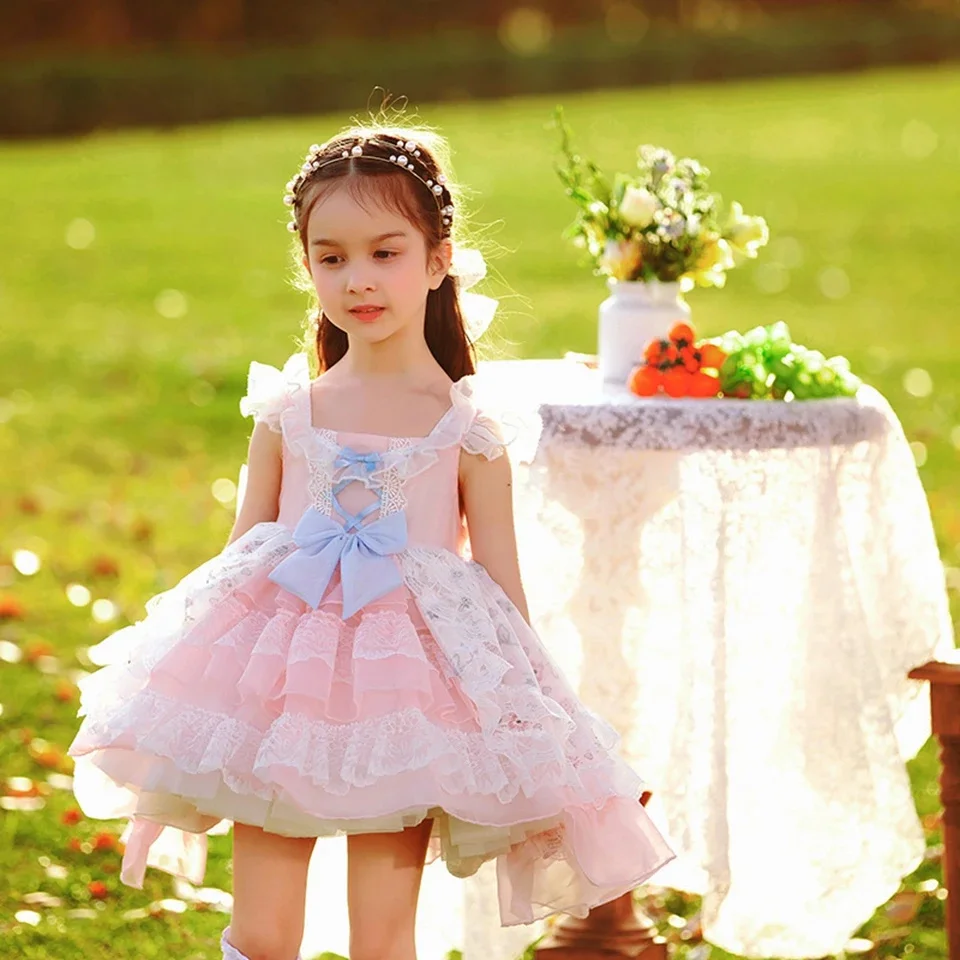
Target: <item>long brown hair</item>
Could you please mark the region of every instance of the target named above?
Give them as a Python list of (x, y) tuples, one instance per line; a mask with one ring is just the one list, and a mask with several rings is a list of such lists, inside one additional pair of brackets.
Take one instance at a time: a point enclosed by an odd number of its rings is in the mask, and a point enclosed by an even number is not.
[[(291, 226), (300, 236), (297, 255), (309, 256), (307, 226), (312, 208), (335, 189), (346, 189), (360, 205), (378, 204), (404, 217), (423, 235), (428, 256), (453, 234), (457, 219), (453, 198), (456, 192), (444, 175), (436, 155), (445, 147), (441, 139), (424, 131), (395, 127), (366, 128), (355, 126), (324, 145), (312, 149), (299, 175), (288, 185), (293, 217)], [(454, 382), (476, 371), (475, 352), (465, 330), (456, 278), (448, 274), (437, 289), (428, 292), (424, 322), (424, 338), (434, 358)], [(349, 345), (346, 333), (332, 323), (318, 303), (314, 316), (316, 355), (320, 373), (329, 369), (346, 355)], [(416, 159), (422, 173), (417, 175), (399, 168), (394, 161), (400, 140), (416, 145)], [(362, 142), (363, 155), (351, 152)]]

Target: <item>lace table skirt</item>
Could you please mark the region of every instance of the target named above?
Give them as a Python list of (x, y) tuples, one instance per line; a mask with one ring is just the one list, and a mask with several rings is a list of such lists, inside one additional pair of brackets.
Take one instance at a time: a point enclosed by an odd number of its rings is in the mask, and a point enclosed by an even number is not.
[[(537, 453), (518, 473), (516, 489), (521, 564), (536, 628), (586, 701), (622, 732), (626, 755), (655, 792), (650, 808), (681, 855), (656, 881), (702, 895), (705, 938), (733, 953), (754, 957), (816, 957), (837, 952), (919, 863), (925, 847), (904, 765), (930, 736), (926, 685), (906, 679), (909, 669), (955, 647), (940, 558), (911, 449), (890, 406), (868, 387), (855, 399), (794, 403), (650, 399), (602, 391), (596, 374), (568, 360), (487, 363), (479, 378), (492, 403), (520, 412), (519, 426), (540, 420), (516, 450)], [(468, 957), (511, 955), (468, 942)]]

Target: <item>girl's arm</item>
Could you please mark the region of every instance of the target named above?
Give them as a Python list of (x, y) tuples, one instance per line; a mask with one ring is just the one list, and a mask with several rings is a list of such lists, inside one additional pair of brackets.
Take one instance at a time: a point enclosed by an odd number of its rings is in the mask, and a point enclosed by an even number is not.
[(280, 434), (271, 429), (266, 422), (256, 422), (250, 441), (247, 462), (247, 475), (246, 488), (242, 504), (227, 542), (232, 543), (259, 522), (276, 521), (279, 511), (279, 498), (282, 469), (281, 449), (282, 443)]
[(490, 576), (502, 589), (529, 624), (529, 613), (520, 573), (514, 524), (512, 471), (509, 459), (505, 454), (490, 461), (482, 455), (463, 452), (461, 456), (460, 485), (473, 559), (484, 567)]

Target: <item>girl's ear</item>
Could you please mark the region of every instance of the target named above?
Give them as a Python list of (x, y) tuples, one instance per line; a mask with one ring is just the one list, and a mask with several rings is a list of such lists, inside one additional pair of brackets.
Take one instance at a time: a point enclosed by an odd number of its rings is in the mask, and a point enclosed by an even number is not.
[(311, 275), (309, 259), (305, 253), (301, 261), (303, 266), (309, 275)]
[(429, 285), (432, 290), (438, 289), (449, 272), (452, 260), (453, 246), (451, 239), (443, 239), (428, 257), (428, 269)]

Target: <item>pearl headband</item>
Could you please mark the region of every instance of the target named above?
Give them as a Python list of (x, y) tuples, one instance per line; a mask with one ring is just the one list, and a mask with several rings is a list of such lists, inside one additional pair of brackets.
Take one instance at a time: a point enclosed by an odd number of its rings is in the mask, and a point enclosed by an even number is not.
[(287, 183), (284, 203), (291, 208), (291, 220), (288, 224), (288, 231), (298, 232), (297, 208), (301, 192), (313, 173), (329, 165), (360, 158), (385, 162), (407, 172), (423, 184), (436, 200), (441, 219), (441, 235), (445, 238), (450, 235), (453, 216), (455, 210), (443, 173), (431, 173), (418, 145), (413, 141), (398, 137), (374, 135), (357, 137), (354, 145), (333, 152), (334, 141), (321, 145), (312, 145), (298, 174)]

